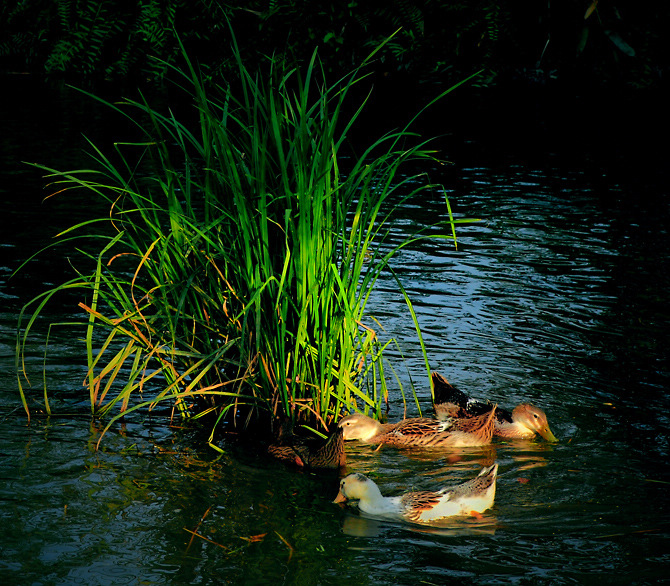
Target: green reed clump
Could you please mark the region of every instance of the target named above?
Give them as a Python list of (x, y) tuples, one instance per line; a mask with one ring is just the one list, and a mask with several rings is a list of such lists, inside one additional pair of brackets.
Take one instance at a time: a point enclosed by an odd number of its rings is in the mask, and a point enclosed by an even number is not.
[[(89, 296), (79, 304), (86, 315), (87, 385), (92, 411), (103, 415), (115, 413), (109, 423), (131, 410), (152, 407), (166, 401), (187, 417), (213, 412), (218, 420), (250, 422), (269, 414), (324, 427), (345, 408), (379, 412), (386, 393), (383, 355), (384, 347), (364, 309), (376, 280), (394, 252), (381, 247), (390, 211), (418, 191), (416, 177), (399, 177), (398, 170), (405, 161), (432, 157), (422, 144), (406, 147), (407, 131), (386, 135), (355, 158), (347, 159), (346, 174), (340, 168), (344, 143), (364, 104), (347, 119), (341, 121), (343, 105), (351, 87), (363, 78), (360, 70), (328, 86), (315, 55), (303, 74), (271, 61), (263, 74), (248, 71), (238, 57), (239, 79), (213, 88), (187, 59), (183, 70), (176, 70), (181, 88), (189, 94), (196, 116), (187, 124), (170, 111), (159, 111), (143, 99), (112, 106), (136, 124), (145, 138), (133, 143), (117, 143), (113, 158), (92, 147), (98, 169), (49, 173), (58, 192), (82, 188), (110, 203), (107, 216), (79, 224), (60, 235), (62, 240), (83, 238), (82, 257), (91, 261), (91, 269), (33, 299), (23, 310), (16, 354), (19, 371), (26, 340), (49, 299), (63, 289), (83, 289)], [(28, 401), (20, 379), (22, 402), (28, 412)], [(45, 387), (44, 403), (50, 409)]]

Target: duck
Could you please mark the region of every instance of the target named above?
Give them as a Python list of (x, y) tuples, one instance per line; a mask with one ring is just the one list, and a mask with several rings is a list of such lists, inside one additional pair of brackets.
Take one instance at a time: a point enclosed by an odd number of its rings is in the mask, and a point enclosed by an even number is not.
[(328, 438), (326, 442), (301, 438), (292, 434), (287, 438), (283, 437), (281, 442), (269, 445), (267, 450), (270, 455), (286, 463), (293, 464), (301, 468), (310, 469), (339, 469), (346, 466), (346, 456), (342, 428), (338, 427)]
[[(497, 408), (493, 432), (495, 436), (508, 439), (532, 439), (538, 434), (550, 443), (559, 441), (550, 429), (545, 411), (529, 403), (520, 403), (512, 411), (502, 408)], [(490, 408), (490, 403), (473, 400), (447, 381), (445, 377), (434, 371), (431, 375), (434, 399), (434, 409), (438, 420), (450, 421), (463, 418), (467, 419), (480, 414)]]
[(458, 485), (449, 486), (437, 491), (415, 491), (392, 497), (384, 497), (376, 483), (362, 473), (352, 473), (340, 480), (339, 491), (333, 503), (344, 503), (348, 501), (358, 501), (359, 510), (368, 515), (424, 525), (436, 525), (445, 520), (457, 516), (477, 515), (493, 507), (495, 497), (498, 463), (482, 469), (477, 477)]
[(343, 431), (344, 440), (359, 440), (371, 444), (387, 444), (399, 447), (460, 447), (481, 446), (490, 444), (493, 436), (493, 424), (496, 405), (489, 406), (488, 411), (473, 417), (453, 418), (442, 420), (421, 417), (405, 419), (397, 423), (381, 423), (361, 413), (353, 413), (341, 419), (338, 425)]

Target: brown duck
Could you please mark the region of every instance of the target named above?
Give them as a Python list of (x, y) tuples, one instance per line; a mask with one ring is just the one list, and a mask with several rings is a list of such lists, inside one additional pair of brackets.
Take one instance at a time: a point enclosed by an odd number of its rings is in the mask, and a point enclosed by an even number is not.
[(285, 462), (293, 464), (303, 468), (316, 469), (336, 469), (346, 466), (346, 457), (344, 447), (343, 431), (339, 426), (329, 437), (326, 442), (301, 438), (292, 434), (287, 438), (282, 438), (281, 443), (271, 444), (268, 448), (269, 454)]
[[(542, 409), (528, 403), (522, 403), (510, 411), (498, 407), (494, 423), (494, 436), (512, 439), (529, 439), (538, 434), (548, 441), (557, 442), (558, 440), (550, 430), (546, 415)], [(431, 376), (433, 385), (434, 407), (438, 420), (452, 421), (462, 419), (466, 420), (487, 411), (492, 407), (489, 403), (473, 400), (451, 384), (437, 372), (433, 372)]]
[(487, 412), (474, 417), (464, 418), (455, 418), (442, 421), (428, 418), (409, 418), (396, 423), (383, 424), (363, 414), (354, 413), (343, 418), (338, 425), (343, 431), (343, 439), (348, 440), (357, 439), (370, 444), (387, 444), (397, 446), (436, 447), (453, 447), (482, 446), (490, 443), (493, 435), (493, 423), (496, 406), (492, 405)]

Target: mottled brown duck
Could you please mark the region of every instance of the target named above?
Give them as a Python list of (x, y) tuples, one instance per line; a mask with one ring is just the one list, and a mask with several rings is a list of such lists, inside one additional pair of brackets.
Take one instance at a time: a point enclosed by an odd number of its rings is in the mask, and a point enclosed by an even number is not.
[[(497, 409), (494, 424), (494, 436), (511, 439), (531, 439), (537, 434), (551, 442), (558, 441), (550, 429), (545, 412), (541, 409), (528, 403), (522, 403), (511, 411), (501, 408)], [(491, 403), (474, 400), (452, 385), (440, 374), (433, 372), (432, 379), (434, 398), (434, 408), (438, 420), (452, 421), (462, 419), (467, 419), (485, 412), (491, 408)]]
[(317, 440), (308, 440), (292, 435), (287, 438), (282, 438), (281, 443), (269, 445), (268, 450), (269, 454), (285, 462), (293, 464), (299, 467), (313, 469), (337, 469), (346, 466), (346, 456), (344, 446), (343, 431), (339, 426), (325, 442)]
[(396, 423), (381, 423), (363, 414), (354, 413), (343, 418), (338, 425), (343, 431), (344, 440), (353, 440), (357, 439), (369, 444), (387, 444), (402, 447), (454, 447), (481, 446), (489, 444), (492, 440), (494, 415), (496, 409), (494, 405), (489, 407), (488, 412), (475, 417), (465, 418), (454, 418), (442, 421), (428, 418), (409, 418)]

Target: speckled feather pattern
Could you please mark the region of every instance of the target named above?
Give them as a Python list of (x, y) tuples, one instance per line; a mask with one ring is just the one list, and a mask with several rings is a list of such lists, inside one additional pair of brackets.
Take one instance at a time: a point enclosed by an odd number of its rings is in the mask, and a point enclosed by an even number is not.
[(316, 469), (326, 468), (333, 469), (342, 467), (346, 465), (346, 456), (342, 429), (338, 427), (330, 436), (325, 443), (321, 443), (303, 440), (294, 436), (280, 445), (275, 444), (268, 447), (268, 453), (281, 460), (302, 467)]

